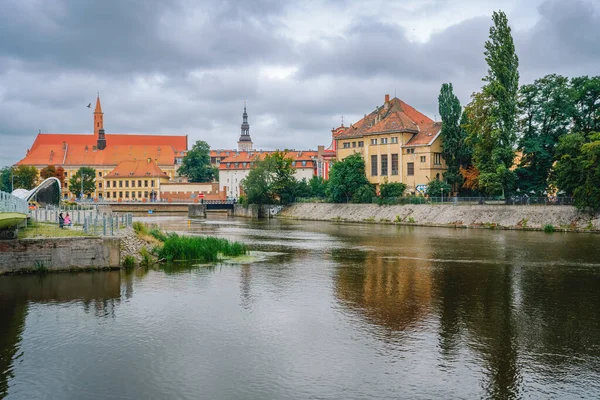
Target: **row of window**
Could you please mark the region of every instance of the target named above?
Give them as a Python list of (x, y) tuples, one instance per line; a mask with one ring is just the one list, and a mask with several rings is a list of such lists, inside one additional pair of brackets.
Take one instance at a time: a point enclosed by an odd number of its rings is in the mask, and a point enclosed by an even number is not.
[(357, 141), (359, 142), (354, 141), (352, 142), (347, 142), (343, 143), (343, 148), (351, 148), (349, 147), (356, 148), (357, 146), (360, 148), (364, 147), (364, 141)]
[[(380, 176), (387, 176), (389, 171), (388, 166), (388, 155), (381, 155), (380, 158), (381, 163)], [(371, 176), (377, 176), (379, 171), (378, 164), (378, 155), (371, 155)], [(398, 154), (391, 154), (391, 175), (398, 175)], [(414, 175), (414, 162), (407, 162), (407, 176), (411, 176)], [(434, 153), (434, 164), (441, 165), (441, 153)], [(421, 156), (420, 159), (421, 163), (426, 163), (426, 156)]]
[[(106, 198), (115, 198), (113, 199), (121, 198), (148, 198), (153, 196), (156, 197), (156, 192), (140, 191), (137, 192), (133, 191), (128, 191), (122, 192), (124, 191), (121, 191), (117, 192), (106, 192)], [(124, 193), (124, 197), (123, 196)]]
[[(115, 188), (117, 187), (117, 182), (118, 182), (118, 188), (127, 187), (125, 188), (130, 187), (130, 183), (132, 187), (136, 187), (136, 182), (135, 180), (127, 181), (129, 180), (122, 181), (124, 180), (119, 180), (119, 181), (107, 181), (106, 184), (106, 188), (110, 188), (111, 186), (111, 182), (112, 182), (112, 187)], [(142, 187), (142, 181), (143, 183), (143, 187), (148, 187), (148, 182), (150, 182), (150, 187), (154, 187), (155, 185), (155, 181), (153, 180), (147, 181), (149, 180), (138, 180), (137, 183), (137, 187)], [(102, 183), (99, 183), (99, 188), (102, 188)]]
[[(377, 138), (371, 139), (371, 145), (384, 144), (388, 144), (388, 138), (386, 137), (382, 138), (381, 139), (380, 137), (379, 142)], [(393, 144), (397, 144), (398, 142), (398, 137), (391, 137), (389, 143)]]

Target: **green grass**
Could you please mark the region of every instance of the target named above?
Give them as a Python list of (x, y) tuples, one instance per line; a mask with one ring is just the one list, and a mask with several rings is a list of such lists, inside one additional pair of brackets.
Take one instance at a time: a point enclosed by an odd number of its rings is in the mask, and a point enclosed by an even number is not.
[(162, 247), (157, 248), (158, 258), (162, 259), (178, 261), (186, 261), (199, 260), (205, 262), (212, 262), (217, 261), (223, 256), (230, 257), (234, 257), (247, 254), (248, 251), (246, 246), (239, 242), (235, 242), (225, 239), (210, 237), (202, 237), (182, 236), (175, 234), (169, 234), (165, 239)]
[(147, 267), (154, 263), (152, 257), (151, 253), (148, 251), (146, 247), (142, 247), (140, 251), (141, 260), (140, 262), (140, 266)]
[(543, 226), (543, 231), (547, 233), (553, 233), (555, 230), (554, 226), (550, 224), (547, 224)]
[(31, 221), (26, 228), (20, 228), (18, 232), (18, 237), (21, 238), (54, 237), (72, 237), (95, 236), (92, 234), (86, 233), (81, 229), (77, 229), (76, 227), (60, 228), (58, 224), (43, 223)]
[(147, 225), (141, 222), (137, 221), (133, 222), (133, 227), (134, 231), (138, 234), (148, 234), (148, 229)]
[(135, 259), (133, 256), (129, 255), (126, 255), (123, 261), (123, 267), (126, 269), (130, 269), (134, 267), (135, 265)]

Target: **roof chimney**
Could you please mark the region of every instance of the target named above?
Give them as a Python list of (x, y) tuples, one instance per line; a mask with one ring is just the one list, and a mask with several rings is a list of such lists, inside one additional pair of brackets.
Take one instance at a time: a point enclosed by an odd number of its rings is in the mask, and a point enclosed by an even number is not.
[(390, 99), (389, 98), (389, 94), (386, 94), (385, 97), (385, 103), (388, 103)]

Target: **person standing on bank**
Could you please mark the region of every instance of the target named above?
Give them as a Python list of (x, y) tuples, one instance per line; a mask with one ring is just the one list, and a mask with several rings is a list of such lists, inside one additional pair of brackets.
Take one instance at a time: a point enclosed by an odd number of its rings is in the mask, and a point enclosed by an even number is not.
[(65, 227), (64, 226), (65, 221), (62, 213), (63, 212), (59, 213), (59, 218), (58, 216), (59, 223), (59, 227), (61, 228)]

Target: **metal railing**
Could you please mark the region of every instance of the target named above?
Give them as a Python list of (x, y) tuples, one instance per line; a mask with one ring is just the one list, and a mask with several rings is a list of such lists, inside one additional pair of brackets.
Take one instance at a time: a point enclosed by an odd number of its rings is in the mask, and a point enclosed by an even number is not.
[[(81, 231), (86, 234), (105, 236), (118, 236), (120, 230), (133, 227), (133, 214), (129, 213), (101, 213), (94, 209), (83, 210), (70, 208), (66, 209), (58, 207), (53, 208), (43, 208), (35, 209), (30, 211), (30, 216), (33, 221), (53, 225), (51, 226), (58, 229), (67, 229), (77, 231)], [(71, 219), (71, 224), (60, 227), (59, 218), (60, 213), (63, 213), (63, 219), (68, 212)]]
[(28, 202), (4, 191), (0, 191), (0, 212), (15, 212), (24, 214), (28, 214)]
[[(461, 205), (517, 205), (521, 206), (538, 205), (546, 205), (548, 206), (555, 205), (559, 206), (564, 205), (574, 205), (574, 201), (573, 197), (563, 197), (545, 196), (541, 197), (515, 196), (505, 198), (493, 197), (435, 197), (413, 196), (405, 196), (401, 197), (383, 198), (373, 197), (370, 203), (386, 205), (436, 204)], [(297, 198), (296, 202), (300, 203), (315, 202), (326, 202), (326, 200), (321, 198)]]

